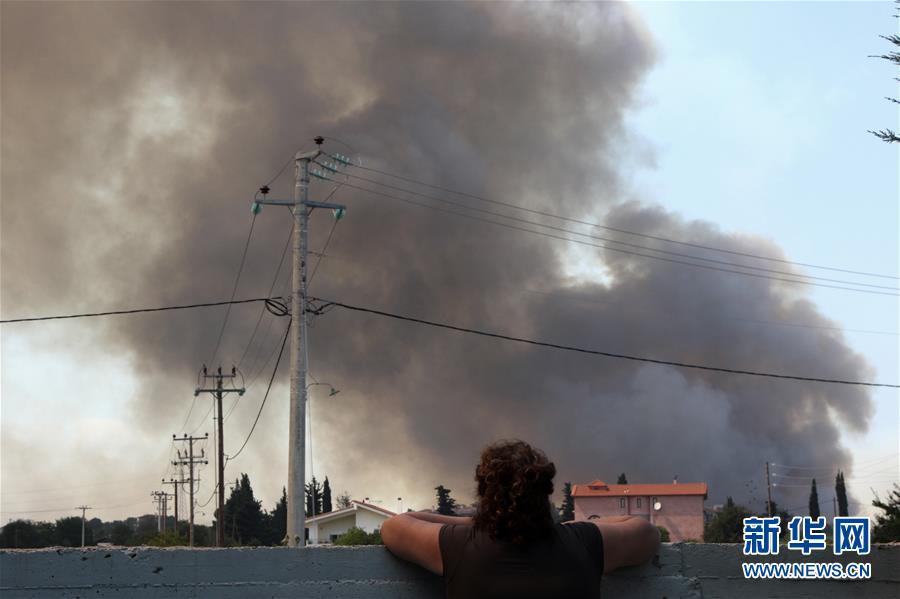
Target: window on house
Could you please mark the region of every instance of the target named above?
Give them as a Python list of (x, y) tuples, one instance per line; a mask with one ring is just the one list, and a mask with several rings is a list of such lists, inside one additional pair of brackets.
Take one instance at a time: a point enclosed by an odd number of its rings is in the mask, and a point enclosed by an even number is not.
[(330, 540), (333, 544), (336, 541), (339, 536), (338, 534), (331, 534), (330, 536)]
[(625, 498), (620, 498), (620, 508), (623, 509), (625, 508), (625, 504), (626, 502)]
[(642, 506), (642, 500), (641, 498), (637, 498), (636, 502), (636, 506), (637, 508), (641, 508)]
[(657, 497), (652, 497), (651, 500), (651, 508), (652, 506), (655, 510), (655, 506), (657, 502)]

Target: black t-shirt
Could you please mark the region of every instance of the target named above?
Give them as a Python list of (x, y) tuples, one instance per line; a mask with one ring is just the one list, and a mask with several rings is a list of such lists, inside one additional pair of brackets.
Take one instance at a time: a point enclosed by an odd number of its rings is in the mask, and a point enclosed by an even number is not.
[(598, 598), (600, 591), (600, 582), (603, 571), (603, 541), (599, 529), (591, 522), (578, 522), (569, 524), (556, 524), (551, 534), (542, 540), (519, 546), (506, 542), (492, 540), (487, 533), (475, 530), (472, 526), (447, 524), (441, 528), (439, 538), (447, 599), (553, 599), (559, 597)]

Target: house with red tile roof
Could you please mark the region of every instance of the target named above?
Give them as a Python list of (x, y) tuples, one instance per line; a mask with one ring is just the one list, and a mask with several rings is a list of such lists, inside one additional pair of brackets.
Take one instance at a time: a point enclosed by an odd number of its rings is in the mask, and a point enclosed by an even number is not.
[(361, 501), (353, 500), (349, 507), (342, 509), (306, 518), (306, 530), (308, 543), (312, 545), (323, 544), (329, 544), (355, 526), (369, 533), (379, 530), (384, 521), (396, 514), (394, 512), (373, 504)]
[(706, 483), (679, 483), (677, 479), (670, 484), (608, 484), (601, 480), (596, 480), (590, 483), (574, 485), (572, 489), (575, 519), (585, 521), (601, 517), (631, 515), (647, 518), (652, 524), (668, 529), (671, 542), (687, 540), (702, 540), (704, 525), (704, 501), (707, 497), (708, 488)]

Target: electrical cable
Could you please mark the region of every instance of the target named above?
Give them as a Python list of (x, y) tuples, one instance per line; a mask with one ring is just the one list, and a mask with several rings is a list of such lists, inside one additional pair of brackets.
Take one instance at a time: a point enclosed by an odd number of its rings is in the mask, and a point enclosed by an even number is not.
[(311, 274), (307, 282), (307, 286), (310, 286), (317, 272), (322, 259), (326, 251), (331, 240), (336, 227), (338, 221), (335, 219), (332, 223), (329, 233), (321, 251), (317, 257), (317, 260), (315, 264)]
[(343, 164), (397, 179), (410, 183), (457, 195), (546, 217), (554, 218), (564, 221), (611, 231), (679, 245), (751, 258), (799, 266), (894, 280), (900, 280), (897, 276), (805, 263), (767, 256), (676, 240), (669, 238), (632, 231), (539, 210), (531, 209), (508, 202), (488, 198), (435, 185), (381, 170), (345, 162), (327, 153), (322, 152), (326, 156)]
[(233, 455), (226, 457), (226, 463), (233, 460), (239, 456), (249, 441), (259, 421), (262, 412), (265, 405), (275, 377), (277, 373), (283, 353), (291, 328), (291, 322), (289, 321), (286, 329), (276, 363), (274, 367), (264, 396), (253, 424), (245, 440), (237, 452)]
[[(765, 279), (826, 288), (839, 289), (864, 293), (896, 297), (900, 296), (900, 289), (892, 287), (882, 286), (828, 279), (824, 280), (843, 282), (852, 285), (890, 289), (899, 293), (834, 285), (741, 271), (658, 256), (562, 236), (517, 226), (506, 223), (479, 217), (474, 215), (398, 197), (390, 194), (349, 183), (343, 183), (348, 187), (420, 207), (439, 211), (460, 217), (483, 222), (506, 228), (543, 236), (549, 238), (646, 258), (711, 270)], [(533, 225), (558, 230), (577, 235), (587, 235), (581, 233), (528, 221), (524, 221)], [(822, 278), (799, 274), (793, 276), (809, 278)], [(715, 261), (710, 259), (693, 257), (693, 259), (708, 261)], [(742, 265), (734, 265), (739, 268), (758, 268)], [(523, 220), (502, 215), (500, 217), (516, 220)], [(664, 252), (662, 250), (650, 249), (650, 251)], [(335, 180), (322, 177), (330, 182)]]
[[(271, 297), (278, 280), (291, 241), (294, 228), (293, 221), (284, 245), (283, 250), (268, 291), (267, 296)], [(259, 328), (262, 319), (266, 310), (264, 305), (260, 310), (259, 315), (252, 333), (248, 342), (238, 362), (237, 367), (240, 368), (254, 340)]]
[(265, 302), (272, 298), (264, 297), (239, 300), (220, 301), (147, 308), (128, 309), (99, 312), (32, 317), (0, 320), (0, 324), (5, 324), (83, 318), (158, 312), (167, 311), (219, 306), (235, 304), (242, 304), (258, 302)]
[[(513, 221), (589, 238), (607, 243), (613, 243), (625, 246), (653, 252), (712, 263), (776, 274), (800, 277), (831, 282), (899, 291), (895, 286), (878, 285), (807, 275), (721, 260), (655, 248), (629, 242), (617, 240), (571, 230), (483, 209), (406, 189), (356, 175), (350, 174), (344, 175), (402, 192), (416, 195), (421, 197), (489, 215), (508, 219)], [(321, 166), (326, 167), (322, 163), (315, 162)]]
[[(765, 320), (730, 317), (729, 320), (745, 323), (759, 324), (797, 328), (805, 330), (822, 330), (894, 336), (900, 336), (899, 332), (826, 326), (801, 323), (794, 323), (785, 321)], [(510, 285), (509, 290), (515, 293), (522, 292), (546, 296), (564, 301), (594, 305), (608, 306), (614, 308), (624, 305), (617, 302), (594, 300), (589, 298), (520, 287)], [(369, 270), (382, 268), (382, 265), (357, 258), (350, 258), (342, 255), (330, 254), (317, 254), (323, 258), (335, 259), (363, 265)], [(641, 311), (650, 314), (656, 311), (646, 308), (641, 309), (629, 303), (628, 309)]]
[(419, 324), (492, 338), (561, 350), (626, 360), (707, 371), (771, 378), (823, 383), (873, 387), (900, 388), (900, 385), (893, 384), (812, 377), (757, 371), (753, 371), (663, 360), (597, 350), (530, 339), (442, 323), (354, 305), (318, 298), (309, 298), (315, 301), (357, 312), (366, 313)]
[[(887, 460), (900, 458), (900, 454), (896, 453), (893, 453), (871, 458), (852, 463), (854, 468), (859, 468), (870, 467), (874, 464), (879, 464)], [(834, 466), (820, 466), (816, 467), (807, 465), (801, 466), (778, 463), (771, 462), (770, 466), (774, 467), (791, 469), (796, 470), (820, 470), (833, 470)]]
[(203, 503), (202, 504), (198, 503), (197, 502), (196, 507), (204, 507), (209, 504), (212, 499), (216, 494), (216, 491), (217, 493), (219, 487), (218, 482), (214, 487), (212, 493), (208, 499)]
[[(235, 278), (230, 300), (233, 300), (236, 294), (245, 262), (251, 240), (256, 218), (256, 213), (253, 213), (247, 237), (242, 252), (237, 274)], [(220, 329), (211, 360), (208, 362), (211, 366), (214, 365), (230, 315), (231, 308), (231, 304), (229, 303)]]
[(204, 426), (207, 422), (215, 404), (211, 400), (210, 407), (207, 412), (201, 420), (199, 424), (189, 433), (189, 436), (192, 436)]

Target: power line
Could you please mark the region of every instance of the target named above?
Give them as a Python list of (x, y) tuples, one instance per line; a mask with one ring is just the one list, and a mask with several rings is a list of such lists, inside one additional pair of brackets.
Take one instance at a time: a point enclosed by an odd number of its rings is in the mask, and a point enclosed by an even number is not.
[[(648, 254), (562, 236), (479, 217), (474, 215), (395, 196), (390, 194), (345, 182), (345, 186), (355, 189), (413, 205), (442, 212), (467, 219), (483, 222), (519, 231), (543, 236), (549, 238), (574, 243), (621, 253), (704, 269), (790, 283), (827, 288), (838, 289), (885, 296), (898, 297), (900, 293), (896, 293), (820, 283), (789, 278), (771, 276), (758, 273), (747, 272)], [(545, 227), (566, 232), (572, 234), (593, 237), (589, 235), (529, 221), (524, 221), (536, 226)], [(839, 281), (852, 285), (872, 286), (868, 284)], [(739, 268), (758, 268), (753, 266), (734, 265)], [(798, 274), (797, 277), (816, 278), (805, 275)], [(666, 252), (666, 251), (646, 248), (650, 251)], [(716, 261), (709, 259), (692, 257), (699, 260)], [(501, 215), (502, 218), (519, 219)], [(900, 291), (892, 287), (884, 287), (896, 291)], [(323, 179), (334, 182), (334, 180), (323, 177)]]
[[(81, 508), (64, 507), (54, 509), (24, 510), (11, 511), (0, 509), (0, 513), (10, 514), (33, 513), (42, 513), (59, 512), (74, 511)], [(108, 506), (96, 507), (91, 509), (99, 510), (116, 509), (145, 503), (144, 498), (142, 500), (127, 504), (123, 504)]]
[(80, 318), (135, 314), (199, 308), (238, 304), (243, 304), (259, 302), (264, 302), (272, 298), (264, 297), (234, 300), (187, 304), (158, 307), (117, 310), (110, 311), (47, 316), (31, 317), (0, 320), (0, 324), (8, 324), (26, 322), (32, 322)]
[[(267, 295), (271, 297), (278, 280), (291, 240), (293, 232), (293, 222), (292, 224), (285, 243)], [(262, 319), (265, 313), (265, 306), (261, 307), (259, 315), (249, 340), (238, 362), (237, 367), (240, 368), (254, 340), (259, 328)]]
[[(820, 330), (861, 333), (895, 336), (900, 335), (898, 332), (887, 331), (858, 329), (835, 326), (827, 326), (790, 322), (782, 320), (765, 320), (742, 318), (731, 316), (726, 319), (744, 323), (761, 324), (775, 326), (783, 326), (808, 330)], [(517, 293), (522, 292), (546, 296), (564, 301), (584, 304), (604, 306), (613, 308), (624, 307), (620, 302), (605, 301), (561, 293), (509, 285), (508, 289)], [(355, 257), (351, 258), (340, 254), (328, 253), (330, 254), (319, 254), (320, 257), (345, 261), (362, 265), (369, 269), (383, 268), (383, 265)], [(648, 308), (637, 308), (632, 304), (628, 304), (628, 308), (632, 310), (636, 309), (647, 314), (656, 312)]]
[[(253, 213), (246, 241), (243, 248), (237, 273), (235, 279), (231, 295), (230, 300), (234, 299), (237, 290), (251, 240), (256, 218), (256, 213)], [(212, 357), (208, 363), (214, 364), (216, 359), (225, 330), (229, 319), (231, 309), (231, 305), (229, 302), (218, 336)]]
[(291, 323), (289, 320), (277, 359), (264, 396), (253, 424), (245, 440), (237, 452), (233, 455), (227, 457), (226, 462), (234, 460), (243, 451), (250, 439), (255, 429), (265, 405), (280, 363), (286, 343), (288, 337), (291, 329)]
[[(332, 306), (341, 307), (350, 310), (370, 313), (381, 316), (423, 324), (430, 326), (552, 348), (615, 358), (726, 373), (824, 383), (893, 388), (900, 388), (900, 385), (892, 384), (807, 377), (715, 367), (654, 359), (550, 343), (472, 329), (405, 316), (311, 297), (310, 299), (327, 303), (322, 309)], [(141, 313), (247, 303), (271, 301), (272, 298), (253, 298), (247, 299), (161, 307), (76, 314), (0, 320), (0, 325), (19, 322), (28, 322)]]
[(552, 343), (442, 323), (354, 305), (318, 298), (310, 298), (311, 300), (325, 303), (319, 310), (333, 306), (346, 309), (424, 325), (493, 338), (562, 350), (626, 360), (672, 366), (683, 368), (771, 378), (824, 383), (876, 387), (900, 388), (900, 385), (892, 384), (811, 377), (756, 371), (752, 371), (663, 360), (596, 350), (574, 346)]
[[(896, 453), (892, 453), (881, 456), (866, 459), (853, 464), (853, 468), (869, 468), (876, 464), (892, 459), (896, 460), (896, 459), (900, 458), (900, 454)], [(805, 465), (801, 466), (778, 463), (772, 463), (771, 466), (796, 470), (833, 470), (835, 466), (813, 466)]]
[[(888, 275), (800, 262), (784, 259), (699, 244), (612, 227), (593, 222), (529, 208), (508, 202), (488, 198), (435, 185), (377, 169), (340, 161), (349, 166), (391, 177), (410, 183), (457, 195), (538, 215), (558, 219), (564, 221), (616, 232), (679, 245), (756, 259), (799, 266), (894, 280), (900, 280), (898, 276)], [(338, 160), (333, 156), (326, 153), (332, 160)], [(377, 181), (376, 184), (388, 185)], [(410, 190), (403, 190), (412, 193), (417, 193)]]
[(204, 507), (209, 504), (212, 499), (215, 495), (218, 489), (218, 484), (216, 484), (209, 498), (203, 503), (202, 504), (198, 503), (196, 507)]
[[(513, 221), (589, 238), (608, 243), (613, 243), (648, 251), (652, 251), (684, 258), (777, 274), (801, 277), (818, 280), (898, 291), (897, 287), (854, 282), (801, 274), (785, 271), (715, 259), (650, 247), (634, 243), (612, 239), (550, 225), (475, 207), (396, 186), (348, 173), (347, 176), (402, 192), (416, 195), (421, 197), (489, 215), (508, 219)], [(326, 166), (316, 162), (322, 166)]]
[(317, 260), (314, 266), (311, 274), (308, 281), (308, 285), (311, 285), (320, 265), (322, 258), (324, 255), (332, 238), (334, 232), (338, 221), (336, 219), (332, 221), (332, 225), (326, 240), (321, 251), (317, 257)]

